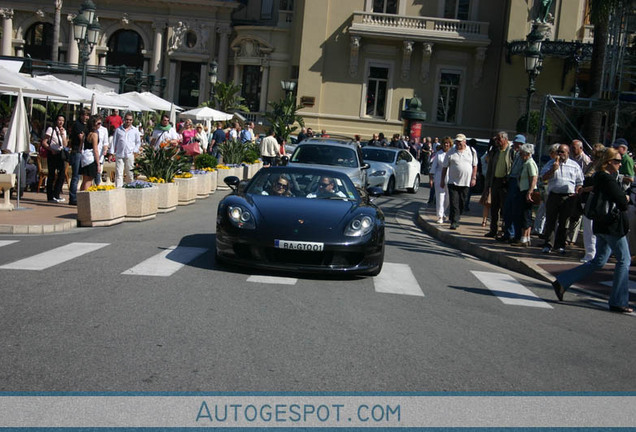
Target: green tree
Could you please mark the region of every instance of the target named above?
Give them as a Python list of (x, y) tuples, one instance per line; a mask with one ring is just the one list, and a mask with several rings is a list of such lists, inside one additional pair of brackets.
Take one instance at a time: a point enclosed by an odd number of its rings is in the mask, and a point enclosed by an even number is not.
[[(590, 93), (588, 97), (595, 98), (601, 97), (603, 68), (606, 56), (606, 51), (609, 35), (609, 23), (610, 15), (621, 5), (621, 0), (589, 0), (589, 15), (590, 21), (594, 26), (594, 32), (593, 49), (590, 70)], [(602, 129), (602, 121), (603, 113), (599, 111), (592, 111), (588, 115), (583, 134), (588, 141), (592, 144), (597, 142), (601, 139)]]
[(214, 95), (213, 99), (203, 103), (199, 106), (205, 106), (225, 112), (229, 113), (230, 112), (240, 111), (249, 112), (249, 108), (244, 103), (245, 99), (241, 95), (241, 86), (230, 82), (226, 83), (222, 82), (217, 82), (214, 86)]
[(298, 123), (302, 127), (304, 127), (304, 119), (296, 113), (297, 111), (303, 107), (296, 104), (296, 98), (290, 91), (286, 96), (280, 99), (279, 101), (269, 102), (269, 106), (273, 109), (264, 114), (265, 116), (270, 123), (276, 135), (282, 139), (288, 140), (290, 134), (299, 128), (294, 124)]

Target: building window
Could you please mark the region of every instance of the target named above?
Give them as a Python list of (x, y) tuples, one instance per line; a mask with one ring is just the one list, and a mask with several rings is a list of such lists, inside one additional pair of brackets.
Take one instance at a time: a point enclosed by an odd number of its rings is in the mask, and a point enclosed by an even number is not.
[(385, 117), (387, 96), (388, 80), (389, 69), (385, 67), (370, 66), (367, 78), (366, 107), (365, 113), (367, 116), (378, 117)]
[(373, 12), (378, 13), (397, 14), (398, 0), (373, 0)]
[(245, 99), (244, 104), (248, 106), (251, 112), (258, 112), (260, 107), (261, 80), (262, 76), (259, 66), (251, 65), (247, 65), (243, 67), (242, 91), (242, 95)]
[(108, 44), (107, 64), (110, 66), (117, 66), (124, 65), (130, 68), (137, 68), (142, 69), (144, 65), (144, 58), (142, 54), (144, 48), (142, 38), (137, 32), (130, 30), (119, 30), (110, 37)]
[(436, 119), (438, 122), (449, 123), (457, 123), (457, 115), (460, 86), (461, 84), (461, 74), (456, 72), (442, 72), (438, 91), (437, 112)]
[(261, 5), (261, 19), (263, 19), (267, 20), (272, 18), (273, 8), (273, 4), (274, 6), (273, 0), (262, 0)]
[(469, 18), (470, 0), (446, 0), (444, 14), (444, 18), (464, 20), (468, 20)]
[(53, 32), (53, 26), (49, 23), (38, 22), (28, 28), (25, 34), (25, 55), (28, 54), (32, 59), (47, 60), (52, 60)]
[(184, 62), (181, 63), (178, 98), (178, 104), (182, 106), (192, 107), (196, 107), (199, 103), (200, 71), (201, 67), (200, 63), (190, 62)]
[(292, 0), (280, 0), (279, 10), (284, 11), (289, 11), (289, 12), (293, 11), (294, 7), (294, 1)]

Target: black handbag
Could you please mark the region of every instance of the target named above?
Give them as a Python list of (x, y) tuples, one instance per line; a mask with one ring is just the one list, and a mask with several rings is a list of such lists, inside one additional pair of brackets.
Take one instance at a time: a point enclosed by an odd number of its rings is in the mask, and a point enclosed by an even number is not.
[(618, 220), (619, 214), (620, 213), (615, 203), (607, 200), (602, 192), (598, 191), (599, 192), (590, 192), (584, 207), (583, 214), (589, 219), (602, 224), (610, 224)]
[(63, 142), (60, 136), (59, 131), (56, 126), (55, 132), (58, 138), (58, 142), (61, 147), (60, 148), (60, 157), (63, 163), (69, 160), (68, 156), (67, 149), (68, 148), (64, 147)]

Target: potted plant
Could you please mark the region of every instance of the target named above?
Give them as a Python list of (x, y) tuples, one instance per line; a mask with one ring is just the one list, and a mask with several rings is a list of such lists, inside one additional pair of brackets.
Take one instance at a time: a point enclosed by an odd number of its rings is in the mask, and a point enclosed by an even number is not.
[(153, 186), (153, 183), (137, 180), (124, 185), (127, 212), (125, 221), (143, 221), (155, 218), (158, 210), (158, 188)]
[(202, 154), (195, 157), (194, 162), (195, 169), (202, 171), (209, 177), (209, 181), (210, 191), (212, 194), (217, 188), (217, 170), (215, 169), (218, 163), (217, 159), (213, 156), (208, 154)]
[(98, 186), (92, 186), (86, 191), (81, 191), (77, 193), (77, 218), (79, 226), (109, 226), (120, 223), (124, 221), (127, 213), (127, 204), (125, 192), (124, 188), (116, 189), (114, 185), (102, 185)]
[(235, 174), (230, 174), (231, 170), (230, 169), (227, 165), (221, 164), (216, 167), (218, 173), (217, 176), (217, 189), (220, 190), (227, 190), (231, 189), (225, 184), (224, 179), (229, 176), (233, 175)]
[(152, 183), (157, 188), (158, 200), (158, 204), (157, 213), (167, 213), (175, 210), (178, 204), (178, 189), (174, 181), (168, 183), (162, 178), (151, 177), (146, 180)]
[(197, 199), (207, 198), (209, 196), (211, 187), (211, 177), (206, 170), (195, 170), (190, 171), (197, 180)]
[(198, 189), (198, 182), (196, 177), (188, 171), (183, 173), (177, 174), (174, 177), (174, 181), (178, 188), (178, 205), (183, 206), (192, 204), (196, 201)]

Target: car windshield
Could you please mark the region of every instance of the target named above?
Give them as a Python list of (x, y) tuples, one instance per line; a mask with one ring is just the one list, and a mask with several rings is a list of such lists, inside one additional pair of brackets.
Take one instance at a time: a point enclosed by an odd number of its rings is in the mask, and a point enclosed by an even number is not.
[(270, 169), (272, 170), (261, 170), (249, 184), (244, 193), (248, 194), (265, 196), (313, 199), (356, 200), (359, 196), (353, 184), (345, 175), (331, 172), (327, 174), (318, 172), (287, 170), (283, 171)]
[(386, 163), (392, 163), (395, 158), (396, 152), (377, 149), (371, 148), (362, 148), (363, 156), (363, 160), (368, 161), (374, 161)]
[(295, 163), (314, 164), (347, 167), (358, 167), (357, 156), (355, 149), (340, 146), (307, 144), (298, 146), (291, 158), (290, 162)]

